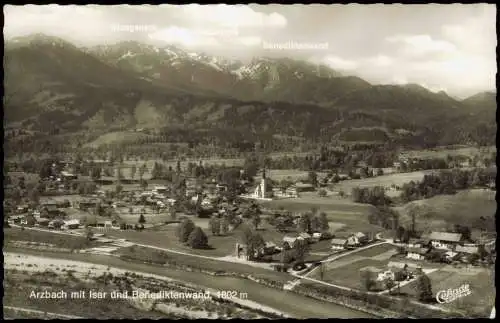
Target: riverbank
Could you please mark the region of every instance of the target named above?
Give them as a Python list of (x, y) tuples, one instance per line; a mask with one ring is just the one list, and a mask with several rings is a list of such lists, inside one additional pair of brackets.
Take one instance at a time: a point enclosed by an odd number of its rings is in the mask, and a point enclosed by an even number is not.
[(227, 276), (210, 275), (196, 271), (176, 270), (176, 269), (125, 261), (115, 257), (97, 255), (69, 254), (60, 254), (45, 252), (40, 253), (28, 250), (17, 250), (11, 249), (5, 251), (14, 252), (19, 252), (44, 257), (80, 261), (123, 269), (129, 271), (138, 271), (162, 276), (193, 284), (196, 286), (203, 286), (220, 291), (235, 291), (239, 293), (244, 293), (247, 295), (246, 299), (268, 307), (273, 308), (294, 318), (372, 318), (377, 316), (351, 309), (332, 303), (297, 294), (293, 292), (281, 290), (263, 285), (251, 280)]

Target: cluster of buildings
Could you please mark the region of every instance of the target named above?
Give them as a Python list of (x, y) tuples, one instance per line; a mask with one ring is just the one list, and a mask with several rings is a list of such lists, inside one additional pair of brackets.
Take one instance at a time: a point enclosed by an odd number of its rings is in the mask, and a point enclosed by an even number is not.
[(477, 259), (480, 254), (488, 253), (493, 254), (495, 253), (495, 245), (494, 240), (487, 243), (469, 243), (466, 241), (461, 233), (439, 232), (432, 232), (427, 239), (412, 244), (408, 244), (406, 248), (406, 258), (414, 260), (430, 260), (439, 259), (440, 261), (447, 262), (459, 261), (465, 263), (470, 263), (473, 259)]

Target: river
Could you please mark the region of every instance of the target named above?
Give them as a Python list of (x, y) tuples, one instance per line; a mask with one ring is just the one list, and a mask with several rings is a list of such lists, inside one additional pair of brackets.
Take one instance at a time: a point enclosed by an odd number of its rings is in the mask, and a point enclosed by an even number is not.
[(280, 290), (262, 285), (255, 282), (244, 279), (232, 277), (213, 276), (197, 272), (190, 272), (138, 263), (127, 262), (115, 257), (85, 254), (74, 254), (43, 252), (10, 248), (5, 249), (12, 249), (4, 251), (20, 252), (44, 257), (73, 260), (86, 262), (109, 266), (131, 271), (139, 271), (163, 276), (197, 285), (201, 288), (205, 287), (223, 291), (236, 291), (247, 294), (247, 299), (275, 309), (288, 314), (296, 318), (375, 318), (372, 315), (351, 309), (332, 303), (318, 300), (287, 291)]

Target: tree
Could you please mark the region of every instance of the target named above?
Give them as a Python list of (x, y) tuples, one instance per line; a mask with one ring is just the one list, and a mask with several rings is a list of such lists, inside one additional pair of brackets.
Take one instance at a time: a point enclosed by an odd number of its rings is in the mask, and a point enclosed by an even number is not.
[(176, 219), (177, 211), (175, 206), (171, 206), (169, 209), (169, 213), (172, 220), (175, 220)]
[(396, 231), (395, 234), (395, 236), (396, 240), (401, 241), (403, 241), (403, 237), (405, 233), (406, 230), (403, 228), (405, 227), (399, 226)]
[(375, 287), (376, 283), (372, 272), (368, 270), (365, 270), (361, 272), (361, 280), (362, 284), (368, 292), (369, 291), (370, 291)]
[(220, 225), (220, 221), (218, 217), (214, 215), (214, 216), (211, 217), (209, 223), (212, 233), (215, 236), (220, 235), (220, 231), (221, 227)]
[(93, 230), (92, 231), (91, 227), (87, 226), (85, 230), (86, 236), (87, 241), (91, 241), (93, 239), (94, 235)]
[(116, 171), (117, 175), (116, 176), (118, 180), (118, 182), (121, 182), (123, 179), (123, 177), (124, 179), (122, 170), (119, 166)]
[(311, 226), (311, 218), (309, 214), (305, 213), (301, 215), (298, 222), (298, 229), (302, 232), (310, 232)]
[(29, 191), (29, 199), (36, 205), (38, 205), (40, 201), (40, 193), (38, 189), (36, 188), (34, 188)]
[(321, 212), (319, 215), (319, 228), (321, 232), (324, 232), (329, 230), (330, 226), (329, 227), (329, 222), (327, 216), (325, 212)]
[(320, 189), (318, 192), (319, 197), (326, 197), (327, 195), (327, 193), (325, 189)]
[(224, 215), (221, 220), (220, 223), (220, 230), (222, 235), (226, 235), (228, 233), (229, 229), (229, 221), (227, 216), (225, 215)]
[(310, 247), (308, 242), (304, 239), (296, 239), (293, 247), (296, 261), (301, 262), (303, 262), (307, 254), (310, 250)]
[(147, 168), (146, 164), (143, 164), (139, 169), (139, 176), (142, 181), (143, 177), (143, 176), (147, 169)]
[(94, 166), (91, 170), (91, 177), (94, 181), (99, 179), (101, 178), (101, 174), (102, 170), (100, 167), (96, 166)]
[(123, 186), (121, 184), (117, 184), (115, 188), (115, 191), (118, 196), (123, 190)]
[(145, 189), (149, 186), (148, 185), (147, 181), (141, 178), (140, 181), (140, 188), (141, 186), (142, 190), (147, 190)]
[(259, 224), (260, 226), (261, 221), (261, 217), (259, 213), (255, 213), (252, 218), (251, 220), (253, 225), (254, 225), (254, 227), (257, 231)]
[(195, 228), (195, 226), (192, 220), (188, 219), (184, 219), (178, 226), (177, 235), (179, 239), (179, 241), (184, 243), (188, 241), (189, 236), (191, 233)]
[(308, 173), (308, 181), (315, 187), (317, 187), (318, 184), (317, 173), (313, 171), (312, 171)]
[(200, 227), (195, 227), (191, 232), (188, 237), (188, 243), (191, 248), (198, 249), (206, 248), (208, 245), (208, 239), (206, 235)]
[(321, 230), (320, 225), (320, 221), (319, 216), (312, 216), (310, 222), (311, 232), (320, 232)]
[(142, 224), (146, 223), (146, 221), (143, 213), (141, 213), (138, 220), (138, 223)]
[(247, 253), (251, 261), (252, 260), (253, 260), (260, 257), (260, 252), (265, 245), (265, 242), (263, 238), (260, 234), (256, 232), (252, 232), (249, 243), (247, 245)]
[(393, 279), (389, 278), (387, 278), (384, 282), (386, 288), (389, 292), (389, 294), (392, 294), (392, 288), (396, 286), (396, 285)]
[(130, 169), (130, 175), (132, 179), (134, 179), (137, 169), (136, 165), (134, 164), (133, 164)]
[(430, 301), (433, 297), (431, 281), (429, 277), (424, 273), (423, 274), (423, 271), (418, 279), (416, 287), (419, 301), (426, 302)]

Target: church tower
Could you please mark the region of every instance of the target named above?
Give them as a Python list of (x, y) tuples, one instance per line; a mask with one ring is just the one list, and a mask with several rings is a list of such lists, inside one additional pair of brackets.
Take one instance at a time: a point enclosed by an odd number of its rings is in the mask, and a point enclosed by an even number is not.
[(265, 167), (262, 172), (262, 179), (260, 184), (261, 186), (261, 190), (262, 198), (264, 198), (268, 195), (266, 193), (267, 183)]

